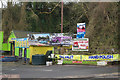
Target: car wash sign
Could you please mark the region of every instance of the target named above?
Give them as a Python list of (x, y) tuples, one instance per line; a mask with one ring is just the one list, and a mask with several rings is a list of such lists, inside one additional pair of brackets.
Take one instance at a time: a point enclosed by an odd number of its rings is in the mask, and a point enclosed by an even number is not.
[(93, 60), (97, 61), (95, 60), (99, 61), (97, 60), (104, 61), (118, 61), (119, 59), (119, 54), (98, 54), (96, 55), (82, 55), (82, 60), (86, 61), (89, 60), (89, 61)]
[[(75, 60), (75, 61), (82, 60), (82, 55), (56, 55), (58, 54), (54, 55), (59, 59), (60, 58), (63, 60)], [(75, 63), (76, 62), (74, 62), (74, 63)]]
[(87, 38), (81, 38), (79, 39), (74, 39), (73, 41), (72, 50), (75, 51), (88, 51), (89, 49), (89, 39)]
[(28, 43), (28, 39), (26, 38), (16, 38), (15, 41), (15, 48), (28, 48), (29, 47)]

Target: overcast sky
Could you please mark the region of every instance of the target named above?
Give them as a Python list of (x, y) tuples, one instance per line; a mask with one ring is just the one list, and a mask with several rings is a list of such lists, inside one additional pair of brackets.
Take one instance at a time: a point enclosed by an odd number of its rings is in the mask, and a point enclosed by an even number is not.
[[(19, 4), (19, 1), (24, 2), (28, 1), (26, 2), (30, 1), (35, 2), (59, 2), (60, 0), (0, 0), (0, 8), (2, 8), (2, 6), (1, 1), (6, 7), (7, 5), (7, 1), (18, 2)], [(64, 3), (71, 2), (119, 2), (120, 0), (61, 0), (64, 1)]]

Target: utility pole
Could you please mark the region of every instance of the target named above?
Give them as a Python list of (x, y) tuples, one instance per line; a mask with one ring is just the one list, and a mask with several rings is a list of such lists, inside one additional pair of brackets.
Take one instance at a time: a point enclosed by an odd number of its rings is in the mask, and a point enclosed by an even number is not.
[(61, 0), (61, 33), (63, 33), (63, 0)]

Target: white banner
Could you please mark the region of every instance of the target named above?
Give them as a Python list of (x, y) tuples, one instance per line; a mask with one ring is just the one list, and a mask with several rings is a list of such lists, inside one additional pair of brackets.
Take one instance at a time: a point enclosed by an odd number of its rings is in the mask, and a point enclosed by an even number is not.
[(89, 39), (87, 38), (81, 38), (79, 39), (74, 39), (73, 42), (72, 50), (75, 51), (88, 51), (89, 47)]

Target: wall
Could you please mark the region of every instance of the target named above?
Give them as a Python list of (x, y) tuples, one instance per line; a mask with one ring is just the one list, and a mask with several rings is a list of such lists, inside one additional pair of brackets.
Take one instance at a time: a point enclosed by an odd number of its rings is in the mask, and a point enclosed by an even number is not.
[(15, 48), (15, 56), (19, 56), (19, 48)]
[(8, 42), (11, 41), (11, 38), (16, 38), (16, 37), (13, 31), (11, 31), (11, 33), (8, 39), (7, 43), (3, 43), (3, 32), (1, 30), (0, 35), (0, 42), (1, 46), (0, 44), (0, 50), (6, 51), (10, 51), (11, 49), (11, 44)]
[(32, 55), (39, 54), (44, 54), (45, 55), (48, 50), (52, 50), (53, 52), (54, 48), (53, 46), (30, 46), (30, 64), (32, 61)]
[(8, 44), (6, 43), (2, 43), (2, 50), (5, 51), (9, 51), (8, 48)]
[[(19, 48), (15, 48), (15, 56), (19, 56)], [(27, 50), (27, 58), (30, 58), (30, 51), (28, 47)], [(22, 57), (24, 57), (24, 48), (22, 48)]]
[(7, 48), (9, 52), (11, 49), (11, 43), (9, 43), (11, 40), (11, 38), (16, 38), (16, 37), (13, 31), (11, 31), (11, 33), (9, 37), (7, 43), (8, 41), (7, 45), (8, 43), (8, 47)]
[(3, 40), (3, 31), (0, 31), (0, 50), (2, 50), (2, 46)]

